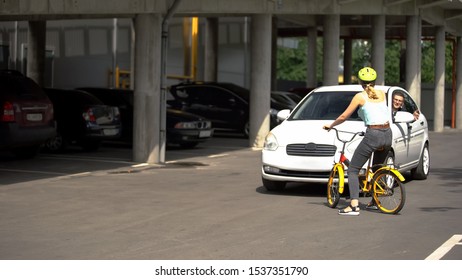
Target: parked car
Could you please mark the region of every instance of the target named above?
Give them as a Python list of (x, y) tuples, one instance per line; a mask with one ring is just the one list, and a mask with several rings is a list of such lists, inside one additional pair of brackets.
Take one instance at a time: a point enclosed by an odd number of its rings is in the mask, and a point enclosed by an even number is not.
[[(210, 121), (200, 116), (168, 108), (166, 110), (166, 140), (168, 145), (178, 145), (184, 148), (192, 148), (212, 137), (214, 132)], [(80, 89), (91, 93), (99, 98), (106, 104), (119, 107), (123, 124), (122, 140), (127, 143), (132, 143), (133, 127), (134, 97), (134, 92), (131, 90), (102, 88), (82, 88)]]
[(292, 109), (303, 99), (298, 94), (290, 92), (280, 91), (272, 91), (271, 93), (271, 97), (275, 103), (276, 102), (283, 104), (287, 104), (286, 105), (288, 108), (285, 109)]
[[(216, 129), (237, 131), (242, 133), (248, 137), (249, 133), (249, 109), (250, 91), (247, 89), (233, 83), (217, 82), (185, 82), (170, 87), (170, 92), (174, 97), (176, 101), (169, 103), (175, 108), (188, 112), (203, 116), (211, 120), (214, 128)], [(276, 116), (280, 110), (289, 108), (286, 103), (281, 103), (273, 99), (271, 102), (270, 117), (271, 115), (271, 128), (278, 124)]]
[(46, 146), (48, 150), (56, 152), (65, 150), (69, 144), (75, 144), (80, 146), (87, 151), (94, 151), (99, 148), (101, 141), (111, 139), (116, 139), (120, 137), (121, 131), (121, 123), (119, 109), (116, 107), (106, 105), (96, 97), (84, 91), (47, 88), (44, 90), (51, 100), (55, 109), (55, 117), (57, 124), (57, 136), (47, 141)]
[[(292, 112), (285, 110), (279, 112), (278, 117), (284, 120), (281, 124), (273, 129), (266, 138), (262, 155), (262, 165), (261, 170), (263, 185), (269, 190), (283, 190), (287, 182), (327, 182), (334, 160), (342, 144), (336, 139), (335, 133), (322, 130), (323, 126), (332, 122), (346, 109), (354, 95), (363, 89), (358, 85), (345, 85), (343, 86), (328, 86), (317, 88), (305, 97)], [(420, 114), (419, 118), (415, 121), (412, 113), (419, 108), (409, 94), (403, 89), (399, 87), (375, 86), (387, 93), (387, 103), (391, 104), (392, 95), (397, 91), (405, 95), (404, 111), (393, 114), (390, 106), (390, 122), (393, 134), (393, 141), (392, 148), (387, 158), (387, 163), (394, 163), (401, 172), (410, 171), (413, 177), (417, 179), (425, 179), (429, 172), (430, 162), (428, 128), (428, 124), (424, 114)], [(353, 132), (364, 131), (366, 128), (356, 112), (348, 120), (337, 127), (341, 130)], [(346, 155), (349, 160), (362, 137), (356, 137), (354, 141), (347, 144)]]
[(0, 149), (11, 151), (17, 156), (23, 158), (30, 158), (35, 156), (38, 152), (41, 146), (49, 139), (55, 136), (56, 132), (53, 114), (53, 105), (47, 96), (40, 87), (31, 79), (16, 71), (8, 70), (2, 70), (0, 73), (0, 104), (1, 108), (0, 113)]

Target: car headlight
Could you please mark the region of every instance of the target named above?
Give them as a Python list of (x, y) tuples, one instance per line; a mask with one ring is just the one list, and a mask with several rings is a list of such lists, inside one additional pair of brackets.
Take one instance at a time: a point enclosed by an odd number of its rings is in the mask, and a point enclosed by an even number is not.
[(270, 133), (266, 136), (263, 149), (273, 151), (277, 149), (279, 145), (278, 144), (277, 140), (274, 134), (273, 133)]
[(280, 110), (278, 110), (271, 108), (269, 112), (271, 116), (276, 117), (279, 111)]
[(195, 129), (196, 127), (196, 123), (194, 122), (178, 122), (180, 123), (176, 123), (174, 127), (178, 129)]

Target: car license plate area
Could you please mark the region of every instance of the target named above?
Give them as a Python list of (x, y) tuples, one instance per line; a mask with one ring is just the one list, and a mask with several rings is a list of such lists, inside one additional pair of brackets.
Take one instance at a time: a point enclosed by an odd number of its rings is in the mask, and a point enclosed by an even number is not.
[(107, 136), (114, 136), (118, 134), (118, 129), (104, 129), (103, 132), (104, 135)]
[(40, 113), (33, 113), (29, 114), (26, 114), (26, 119), (27, 121), (38, 122), (43, 120), (43, 115)]
[(201, 138), (210, 137), (211, 135), (211, 131), (209, 130), (205, 131), (200, 131), (199, 134), (199, 138)]

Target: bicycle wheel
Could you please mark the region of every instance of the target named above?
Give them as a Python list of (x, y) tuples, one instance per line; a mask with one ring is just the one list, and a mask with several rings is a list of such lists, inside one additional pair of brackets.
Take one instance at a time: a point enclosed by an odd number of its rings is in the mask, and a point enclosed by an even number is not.
[(334, 166), (331, 171), (327, 186), (327, 203), (329, 207), (334, 208), (336, 207), (340, 199), (339, 184), (339, 168), (338, 166)]
[(405, 203), (405, 190), (403, 185), (398, 177), (390, 170), (383, 170), (375, 174), (372, 180), (373, 186), (373, 197), (376, 202), (378, 207), (381, 212), (389, 214), (397, 214), (403, 207)]

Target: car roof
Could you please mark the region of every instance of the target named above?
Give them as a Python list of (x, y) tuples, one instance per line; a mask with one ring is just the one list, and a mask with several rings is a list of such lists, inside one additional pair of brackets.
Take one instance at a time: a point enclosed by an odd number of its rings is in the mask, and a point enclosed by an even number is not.
[[(327, 86), (323, 86), (319, 87), (314, 90), (315, 92), (319, 92), (338, 91), (347, 91), (349, 92), (354, 91), (358, 92), (363, 91), (363, 89), (361, 85), (357, 84), (352, 84), (350, 85), (341, 85)], [(388, 86), (376, 85), (374, 88), (387, 92), (391, 87), (392, 86)]]

